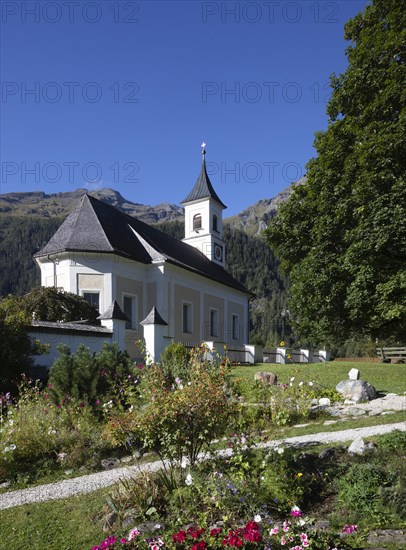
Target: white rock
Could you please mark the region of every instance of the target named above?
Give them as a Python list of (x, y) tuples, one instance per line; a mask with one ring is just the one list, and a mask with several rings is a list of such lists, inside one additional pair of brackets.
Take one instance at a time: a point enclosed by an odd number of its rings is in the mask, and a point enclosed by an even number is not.
[(364, 440), (361, 438), (357, 438), (359, 439), (354, 440), (348, 449), (348, 453), (362, 455), (365, 451), (366, 448)]
[(345, 380), (338, 383), (335, 389), (342, 394), (344, 398), (349, 399), (355, 402), (355, 403), (366, 402), (376, 398), (377, 394), (375, 389), (372, 385), (365, 381), (359, 380)]
[(331, 404), (331, 400), (329, 398), (323, 397), (325, 398), (320, 398), (318, 402), (320, 406), (330, 406)]
[(355, 368), (353, 368), (348, 372), (349, 380), (358, 380), (360, 377), (360, 371), (357, 369)]

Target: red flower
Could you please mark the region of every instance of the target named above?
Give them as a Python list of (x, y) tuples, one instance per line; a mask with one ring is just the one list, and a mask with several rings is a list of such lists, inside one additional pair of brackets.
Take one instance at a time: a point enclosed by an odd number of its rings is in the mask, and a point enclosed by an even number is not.
[(203, 532), (204, 534), (205, 529), (201, 529), (197, 528), (189, 527), (187, 531), (188, 534), (193, 538), (198, 538), (200, 537)]
[(186, 533), (184, 530), (180, 530), (179, 532), (173, 535), (173, 537), (172, 537), (174, 542), (178, 542), (180, 543), (185, 541), (186, 537)]
[(210, 531), (210, 535), (214, 537), (221, 533), (222, 529), (220, 528), (214, 528)]
[(199, 541), (192, 546), (192, 550), (205, 550), (207, 546), (206, 542), (202, 541)]

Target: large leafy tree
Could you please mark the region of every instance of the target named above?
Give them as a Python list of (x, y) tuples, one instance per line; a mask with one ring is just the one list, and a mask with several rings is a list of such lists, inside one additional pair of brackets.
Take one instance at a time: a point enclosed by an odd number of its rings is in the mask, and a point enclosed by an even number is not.
[(303, 342), (329, 345), (360, 336), (400, 341), (406, 337), (406, 191), (405, 178), (406, 78), (405, 65), (406, 43), (406, 11), (399, 0), (374, 0), (363, 11), (345, 25), (345, 36), (351, 43), (347, 50), (348, 68), (344, 74), (331, 77), (332, 95), (327, 108), (329, 123), (327, 131), (316, 134), (315, 145), (317, 156), (308, 163), (307, 183), (297, 188), (287, 203), (283, 205), (267, 232), (267, 239), (291, 277), (290, 310), (298, 337)]

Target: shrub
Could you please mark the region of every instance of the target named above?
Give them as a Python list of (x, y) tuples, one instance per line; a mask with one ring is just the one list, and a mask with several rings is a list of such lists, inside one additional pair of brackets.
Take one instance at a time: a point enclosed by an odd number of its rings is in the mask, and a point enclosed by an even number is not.
[(170, 385), (174, 384), (177, 377), (185, 381), (189, 381), (189, 353), (182, 343), (171, 342), (171, 344), (165, 348), (164, 352), (162, 353), (160, 362), (165, 378)]
[(101, 400), (120, 399), (120, 391), (124, 393), (123, 386), (128, 380), (137, 379), (132, 362), (127, 353), (119, 350), (117, 344), (110, 345), (105, 342), (100, 352), (91, 354), (89, 350), (83, 344), (79, 346), (76, 352), (72, 354), (68, 346), (62, 344), (57, 347), (60, 356), (54, 363), (50, 371), (49, 381), (51, 386), (51, 393), (55, 403), (60, 403), (67, 395), (79, 401), (82, 401), (98, 410), (98, 405)]
[(172, 461), (181, 461), (183, 456), (187, 456), (191, 465), (196, 462), (199, 452), (209, 447), (212, 440), (224, 434), (235, 412), (235, 402), (230, 397), (226, 382), (229, 366), (229, 361), (216, 362), (203, 361), (200, 350), (191, 355), (188, 381), (176, 377), (172, 384), (172, 377), (168, 378), (167, 369), (160, 364), (152, 365), (143, 383), (142, 406), (136, 407), (119, 415), (112, 413), (105, 434), (112, 443), (130, 438), (139, 440), (144, 449), (156, 451), (161, 458), (167, 458)]

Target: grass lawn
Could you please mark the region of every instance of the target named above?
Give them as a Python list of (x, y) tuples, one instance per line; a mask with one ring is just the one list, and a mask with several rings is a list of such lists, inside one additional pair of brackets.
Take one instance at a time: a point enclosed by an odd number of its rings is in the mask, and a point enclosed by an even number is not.
[(397, 364), (345, 362), (332, 362), (309, 364), (296, 364), (284, 365), (265, 363), (248, 366), (238, 366), (233, 369), (232, 374), (234, 378), (242, 378), (253, 379), (255, 373), (259, 371), (272, 372), (277, 375), (279, 382), (287, 382), (291, 376), (295, 376), (296, 380), (311, 381), (315, 381), (328, 388), (334, 388), (340, 381), (348, 378), (348, 373), (351, 368), (357, 368), (360, 372), (360, 379), (367, 381), (375, 387), (378, 392), (383, 393), (392, 393), (403, 394), (406, 390), (406, 364)]
[(111, 489), (109, 488), (89, 494), (77, 496), (62, 500), (31, 504), (0, 511), (0, 550), (21, 550), (31, 548), (37, 550), (84, 550), (92, 548), (96, 543), (104, 539), (106, 535), (102, 531), (99, 516), (103, 506), (104, 499)]

